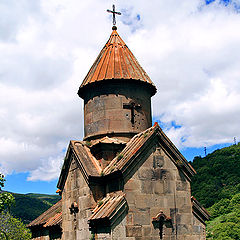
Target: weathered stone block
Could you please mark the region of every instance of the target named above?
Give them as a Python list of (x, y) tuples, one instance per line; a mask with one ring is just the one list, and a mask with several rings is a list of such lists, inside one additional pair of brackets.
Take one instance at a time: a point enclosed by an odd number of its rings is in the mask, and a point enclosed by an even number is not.
[(145, 168), (149, 168), (150, 169), (151, 168), (152, 170), (153, 166), (153, 152), (143, 164), (142, 167)]
[(193, 226), (193, 233), (196, 234), (201, 234), (203, 231), (202, 227), (200, 226)]
[(93, 111), (92, 114), (92, 120), (93, 122), (101, 120), (105, 118), (105, 111), (106, 110), (102, 109), (98, 111)]
[(86, 126), (87, 125), (93, 122), (93, 115), (92, 114), (94, 113), (91, 112), (87, 114), (85, 114), (84, 122)]
[(82, 210), (89, 209), (93, 207), (93, 202), (90, 195), (85, 196), (79, 197), (79, 208)]
[(153, 178), (153, 173), (152, 169), (141, 167), (138, 172), (139, 179), (145, 179), (149, 180)]
[(176, 190), (179, 191), (186, 191), (188, 186), (187, 182), (181, 181), (177, 181), (176, 184)]
[(137, 225), (150, 225), (150, 211), (148, 210), (144, 210), (146, 211), (138, 210), (140, 211), (135, 211), (133, 215), (134, 224)]
[(137, 179), (130, 179), (125, 185), (124, 187), (126, 189), (124, 190), (137, 191), (140, 189), (141, 185), (140, 181)]
[(118, 109), (118, 113), (120, 108), (121, 110), (122, 108), (122, 97), (120, 97), (112, 94), (110, 95), (106, 98), (104, 100), (105, 106), (107, 106), (107, 109)]
[(153, 167), (154, 169), (158, 168), (162, 168), (164, 165), (164, 157), (161, 155), (154, 155), (153, 158)]
[(189, 232), (189, 226), (186, 225), (188, 224), (177, 224), (178, 233), (179, 235), (188, 234)]
[(126, 236), (129, 237), (141, 237), (142, 235), (142, 226), (134, 225), (132, 226), (126, 226)]
[(135, 207), (139, 209), (143, 209), (150, 208), (149, 203), (151, 200), (151, 196), (147, 195), (139, 195), (135, 197)]
[(151, 202), (151, 207), (164, 207), (164, 196), (160, 195), (153, 195)]
[(118, 110), (120, 109), (111, 109), (109, 110), (105, 110), (105, 118), (111, 120), (120, 120), (124, 117), (123, 113)]
[(149, 226), (142, 226), (142, 235), (146, 237), (151, 235), (151, 227)]
[(154, 181), (152, 182), (153, 188), (153, 193), (158, 195), (159, 194), (163, 194), (164, 192), (164, 185), (163, 181), (159, 180), (158, 181)]
[(192, 207), (188, 205), (186, 205), (182, 206), (180, 209), (179, 207), (179, 212), (180, 214), (184, 213), (188, 213), (191, 214), (192, 212)]
[(143, 180), (145, 181), (141, 181), (141, 191), (142, 193), (151, 194), (153, 193), (153, 189), (152, 182), (151, 180)]
[(136, 192), (131, 192), (127, 191), (126, 194), (126, 198), (129, 205), (135, 204), (135, 201), (137, 194)]

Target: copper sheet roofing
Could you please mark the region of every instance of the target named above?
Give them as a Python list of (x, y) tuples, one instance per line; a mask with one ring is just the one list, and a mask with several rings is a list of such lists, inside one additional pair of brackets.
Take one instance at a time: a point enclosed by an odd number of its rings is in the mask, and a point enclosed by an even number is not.
[(155, 133), (155, 129), (157, 128), (157, 125), (154, 125), (154, 126), (136, 135), (128, 142), (126, 146), (119, 155), (114, 158), (111, 162), (104, 170), (104, 174), (109, 174), (112, 172), (119, 170), (123, 170), (128, 164), (127, 164), (142, 147), (145, 142)]
[(42, 226), (45, 227), (50, 226), (57, 225), (61, 224), (62, 218), (62, 202), (61, 200), (56, 203), (56, 204), (51, 207), (46, 211), (39, 216), (39, 217), (34, 220), (29, 224), (28, 223), (28, 227), (32, 227), (40, 225), (44, 225)]
[(119, 210), (126, 204), (126, 200), (123, 193), (121, 191), (121, 193), (111, 196), (109, 195), (104, 198), (98, 202), (97, 206), (93, 209), (92, 213), (94, 214), (89, 218), (89, 221), (94, 220), (107, 218), (111, 219), (112, 215), (117, 213), (116, 212)]
[(71, 146), (79, 163), (80, 163), (85, 166), (84, 167), (88, 174), (89, 175), (96, 176), (100, 174), (102, 170), (102, 169), (99, 163), (95, 157), (91, 154), (89, 147), (88, 148), (85, 144), (85, 142), (79, 141), (73, 141), (72, 139), (71, 144)]
[(111, 162), (103, 171), (104, 174), (107, 175), (119, 170), (123, 173), (127, 170), (131, 164), (135, 162), (135, 157), (139, 155), (143, 151), (145, 147), (151, 146), (151, 142), (156, 136), (159, 143), (162, 147), (163, 150), (167, 151), (169, 156), (176, 165), (184, 171), (188, 175), (186, 176), (190, 177), (197, 173), (190, 164), (182, 155), (170, 140), (164, 133), (156, 122), (153, 126), (142, 132), (134, 136), (127, 144), (120, 154), (117, 155)]
[(62, 221), (62, 212), (60, 212), (58, 213), (48, 220), (43, 226), (44, 227), (48, 227), (56, 225), (60, 225), (60, 224)]
[(63, 165), (61, 171), (59, 179), (57, 186), (60, 190), (62, 190), (64, 186), (72, 160), (74, 159), (78, 167), (82, 169), (82, 173), (86, 181), (88, 182), (89, 178), (89, 176), (99, 176), (102, 171), (102, 169), (99, 163), (96, 159), (91, 153), (89, 148), (86, 144), (88, 143), (81, 141), (75, 141), (71, 140), (69, 145)]
[(153, 94), (156, 92), (156, 88), (151, 80), (147, 74), (140, 65), (139, 63), (120, 36), (119, 35), (116, 30), (113, 30), (111, 34), (109, 39), (101, 51), (82, 83), (80, 89), (88, 84), (100, 81), (112, 79), (125, 79), (138, 80), (150, 84), (155, 90)]

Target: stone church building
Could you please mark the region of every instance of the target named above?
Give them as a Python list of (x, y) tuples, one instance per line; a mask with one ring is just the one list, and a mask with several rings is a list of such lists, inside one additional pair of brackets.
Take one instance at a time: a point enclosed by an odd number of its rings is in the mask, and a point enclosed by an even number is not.
[(42, 239), (85, 240), (89, 239), (110, 240), (155, 240), (159, 239), (170, 240), (205, 240), (205, 222), (209, 217), (207, 212), (191, 194), (191, 178), (196, 172), (157, 124), (152, 125), (151, 98), (156, 92), (155, 86), (125, 43), (118, 34), (116, 26), (113, 26), (113, 30), (108, 40), (90, 69), (79, 89), (78, 94), (84, 101), (84, 124), (85, 138), (80, 141), (70, 141), (57, 186), (63, 199), (28, 225), (33, 234), (33, 239)]

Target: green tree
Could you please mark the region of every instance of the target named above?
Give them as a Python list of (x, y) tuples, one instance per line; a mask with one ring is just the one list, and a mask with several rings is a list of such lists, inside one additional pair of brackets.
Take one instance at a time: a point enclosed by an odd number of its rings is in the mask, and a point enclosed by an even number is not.
[(208, 232), (207, 239), (216, 240), (240, 240), (240, 210), (239, 206), (240, 202), (240, 193), (233, 195), (232, 199), (228, 200), (229, 199), (223, 199), (216, 203), (210, 208), (208, 209), (210, 213), (212, 213), (214, 217), (218, 216), (208, 223), (207, 228)]
[(4, 175), (0, 174), (0, 239), (13, 240), (27, 240), (31, 239), (31, 235), (30, 230), (26, 228), (26, 226), (20, 221), (22, 220), (17, 219), (10, 215), (8, 211), (10, 207), (10, 206), (14, 204), (14, 198), (11, 194), (7, 192), (3, 192), (2, 189), (4, 186), (4, 182), (6, 181), (4, 177)]
[(26, 228), (26, 227), (22, 222), (22, 221), (10, 215), (10, 213), (6, 211), (5, 211), (0, 214), (0, 228), (2, 232), (2, 236), (0, 233), (0, 239), (17, 240), (29, 240), (31, 239), (31, 235), (30, 230)]
[(6, 181), (4, 177), (5, 176), (0, 173), (0, 212), (1, 214), (4, 210), (5, 209), (9, 209), (12, 204), (13, 206), (14, 202), (14, 198), (11, 194), (7, 192), (3, 192), (2, 189), (4, 186), (4, 182)]

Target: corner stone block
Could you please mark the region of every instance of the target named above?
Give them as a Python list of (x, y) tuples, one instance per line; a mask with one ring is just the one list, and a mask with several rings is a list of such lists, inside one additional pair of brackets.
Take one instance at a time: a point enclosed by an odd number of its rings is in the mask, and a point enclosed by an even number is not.
[(139, 190), (141, 185), (140, 186), (140, 181), (136, 179), (130, 179), (125, 185), (124, 187), (126, 191), (127, 190), (135, 191)]
[(133, 192), (128, 192), (127, 190), (126, 194), (126, 198), (129, 205), (135, 204), (135, 198), (136, 200), (137, 193)]

